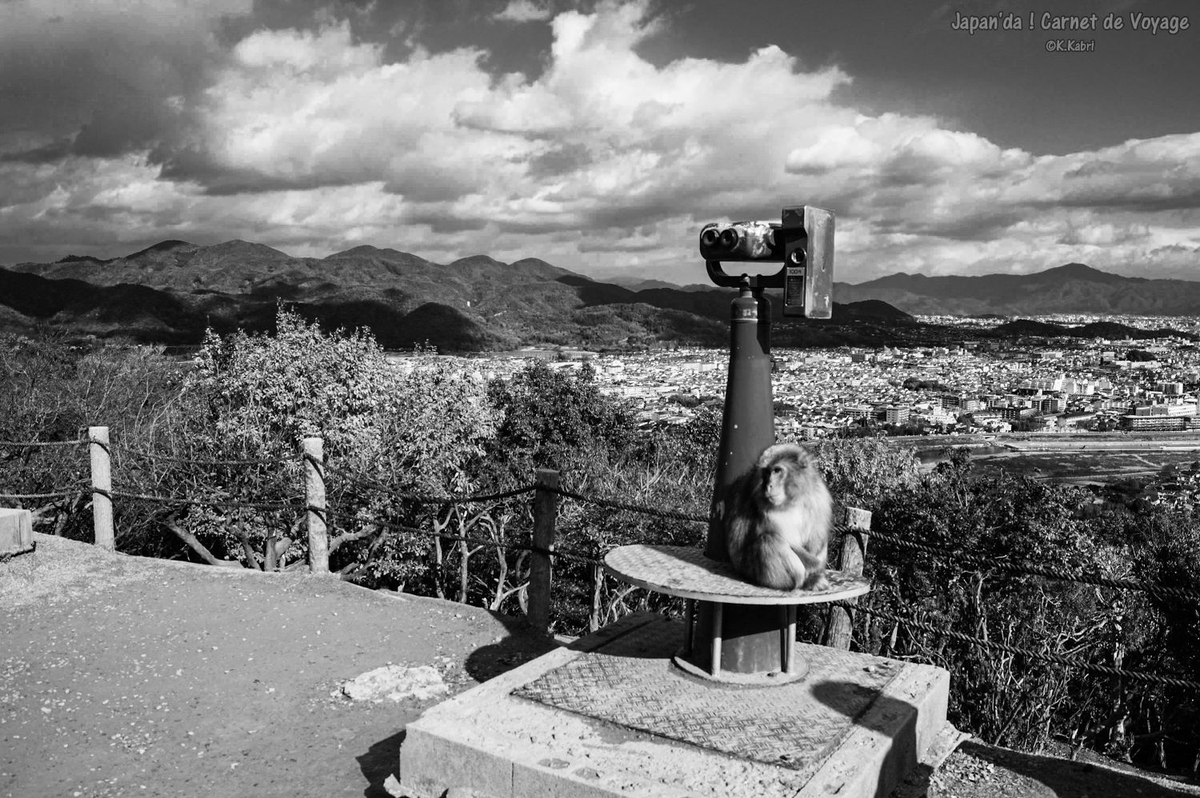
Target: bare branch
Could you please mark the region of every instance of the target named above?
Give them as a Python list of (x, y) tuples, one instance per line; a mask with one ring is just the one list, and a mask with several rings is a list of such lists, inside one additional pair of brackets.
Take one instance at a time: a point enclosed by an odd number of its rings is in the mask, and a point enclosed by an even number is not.
[(331, 554), (344, 544), (365, 538), (379, 533), (383, 529), (377, 525), (371, 525), (358, 532), (347, 532), (340, 535), (330, 541), (328, 552)]
[(238, 568), (243, 567), (239, 562), (221, 560), (217, 558), (190, 532), (180, 527), (173, 522), (167, 521), (163, 525), (175, 534), (194, 551), (208, 563), (217, 566)]
[(247, 567), (258, 570), (262, 570), (262, 565), (258, 563), (253, 549), (249, 541), (249, 537), (244, 524), (240, 523), (237, 524), (238, 534), (242, 544), (243, 550), (247, 563)]

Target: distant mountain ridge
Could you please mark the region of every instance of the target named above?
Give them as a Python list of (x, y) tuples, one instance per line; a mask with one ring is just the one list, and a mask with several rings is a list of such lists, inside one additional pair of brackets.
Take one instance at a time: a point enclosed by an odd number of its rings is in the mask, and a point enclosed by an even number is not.
[(1026, 275), (994, 274), (971, 276), (927, 276), (919, 274), (898, 273), (860, 284), (835, 283), (834, 295), (841, 301), (854, 302), (880, 300), (913, 315), (983, 315), (1030, 316), (1063, 313), (1155, 315), (1200, 315), (1200, 281), (1127, 277), (1102, 271), (1080, 263), (1069, 264)]
[[(171, 239), (123, 257), (104, 259), (74, 255), (49, 264), (24, 263), (0, 272), (0, 305), (15, 311), (22, 326), (5, 313), (0, 319), (9, 329), (48, 324), (77, 333), (171, 344), (199, 343), (207, 326), (223, 333), (232, 329), (267, 330), (272, 326), (277, 302), (283, 299), (303, 315), (334, 327), (370, 327), (385, 348), (405, 348), (427, 341), (446, 351), (478, 351), (534, 344), (623, 347), (672, 342), (719, 346), (727, 343), (731, 290), (714, 288), (685, 290), (662, 286), (637, 290), (590, 279), (533, 257), (506, 264), (482, 254), (439, 265), (407, 252), (362, 245), (321, 258), (296, 258), (266, 245), (237, 240), (206, 247)], [(909, 315), (878, 302), (835, 307), (835, 319), (825, 322), (775, 319), (773, 336), (778, 345), (894, 344), (897, 327), (915, 328)]]
[[(441, 265), (404, 251), (361, 245), (321, 258), (294, 257), (265, 245), (235, 239), (207, 247), (170, 239), (123, 257), (103, 259), (73, 254), (51, 264), (24, 263), (0, 272), (0, 329), (28, 330), (44, 324), (77, 334), (171, 344), (198, 344), (205, 330), (271, 330), (279, 300), (329, 327), (370, 327), (385, 348), (406, 348), (428, 341), (444, 351), (483, 351), (527, 345), (560, 345), (618, 348), (669, 342), (713, 346), (728, 344), (731, 290), (697, 285), (678, 287), (655, 281), (633, 281), (626, 285), (594, 280), (532, 257), (507, 264), (479, 254)], [(1200, 312), (1200, 283), (1120, 277), (1076, 263), (1034, 274), (932, 277), (899, 273), (858, 285), (836, 283), (832, 320), (782, 319), (776, 295), (771, 340), (777, 346), (879, 346), (962, 341), (963, 330), (916, 323), (910, 314), (993, 315), (999, 323), (1013, 317), (1072, 312), (1179, 314)], [(1148, 333), (1111, 322), (1074, 329), (1025, 321), (997, 326), (995, 336), (1147, 337)]]

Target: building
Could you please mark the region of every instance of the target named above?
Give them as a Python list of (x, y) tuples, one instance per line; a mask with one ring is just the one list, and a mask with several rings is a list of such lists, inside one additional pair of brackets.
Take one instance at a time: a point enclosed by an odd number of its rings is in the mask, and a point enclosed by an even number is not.
[(1031, 430), (1036, 431), (1052, 431), (1058, 428), (1058, 417), (1054, 415), (1043, 415), (1032, 417), (1029, 421)]
[(1134, 415), (1129, 414), (1121, 416), (1121, 428), (1133, 431), (1180, 431), (1188, 429), (1189, 417), (1180, 415), (1169, 416), (1165, 415)]

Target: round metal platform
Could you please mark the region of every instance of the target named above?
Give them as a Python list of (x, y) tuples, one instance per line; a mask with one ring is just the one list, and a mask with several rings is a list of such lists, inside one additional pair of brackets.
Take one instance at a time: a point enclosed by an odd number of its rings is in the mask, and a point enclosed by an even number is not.
[[(604, 569), (616, 578), (639, 587), (686, 599), (686, 645), (674, 658), (675, 664), (687, 673), (712, 681), (750, 686), (779, 685), (803, 679), (809, 669), (808, 664), (795, 655), (797, 605), (829, 602), (861, 596), (871, 590), (868, 580), (827, 570), (828, 587), (817, 590), (778, 590), (749, 583), (735, 571), (730, 563), (709, 559), (698, 547), (634, 545), (618, 547), (604, 557)], [(726, 628), (725, 605), (745, 605), (743, 612), (752, 606), (775, 605), (781, 614), (776, 626), (780, 639), (765, 649), (773, 658), (778, 652), (778, 659), (766, 666), (732, 670), (722, 667), (723, 640), (730, 629)], [(709, 609), (705, 651), (696, 650), (697, 600)], [(744, 633), (743, 620), (734, 620), (734, 634)]]
[(778, 590), (751, 584), (736, 572), (730, 563), (710, 559), (698, 548), (679, 546), (655, 546), (636, 544), (616, 548), (605, 554), (604, 568), (616, 578), (634, 585), (669, 595), (690, 599), (727, 604), (770, 605), (793, 605), (829, 602), (860, 596), (870, 591), (870, 583), (862, 577), (847, 576), (838, 571), (826, 571), (830, 586), (821, 590)]

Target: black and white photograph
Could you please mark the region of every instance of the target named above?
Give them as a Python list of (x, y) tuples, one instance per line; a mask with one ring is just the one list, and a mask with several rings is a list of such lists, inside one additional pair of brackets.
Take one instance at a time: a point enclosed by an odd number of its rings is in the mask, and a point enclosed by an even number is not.
[(1044, 798), (1200, 796), (1200, 6), (1185, 0), (745, 0), (0, 0), (0, 798), (227, 796), (231, 798), (685, 798)]

